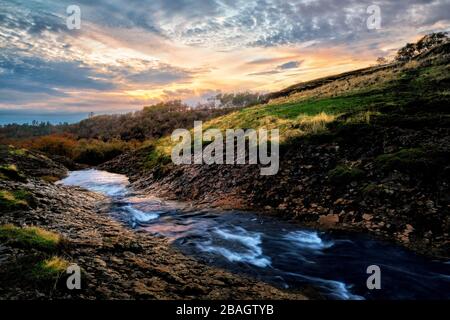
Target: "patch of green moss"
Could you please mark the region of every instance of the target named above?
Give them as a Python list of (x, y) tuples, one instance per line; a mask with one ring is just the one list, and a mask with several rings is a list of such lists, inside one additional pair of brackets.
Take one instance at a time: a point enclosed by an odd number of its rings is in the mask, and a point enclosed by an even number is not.
[(22, 228), (11, 225), (4, 225), (0, 227), (0, 242), (8, 242), (9, 244), (16, 245), (20, 247), (37, 249), (39, 250), (54, 251), (58, 249), (62, 243), (62, 239), (60, 235), (56, 233), (48, 231), (38, 227), (26, 227)]
[(388, 171), (397, 170), (401, 171), (422, 169), (427, 164), (427, 159), (425, 151), (419, 148), (413, 148), (409, 149), (403, 149), (395, 153), (388, 154), (384, 154), (379, 156), (375, 159), (375, 163), (378, 168), (383, 171)]
[(345, 165), (338, 165), (337, 167), (333, 169), (328, 172), (329, 181), (335, 184), (345, 184), (349, 183), (353, 181), (357, 181), (363, 178), (365, 174), (364, 171), (361, 170), (357, 168), (353, 168)]
[(146, 159), (144, 166), (148, 169), (152, 170), (153, 172), (154, 178), (158, 179), (163, 176), (168, 172), (168, 167), (167, 167), (171, 162), (171, 157), (161, 152), (155, 148), (153, 148), (147, 156)]
[(11, 148), (9, 149), (9, 153), (10, 155), (21, 156), (26, 156), (26, 154), (27, 150), (25, 149), (19, 149)]
[(24, 175), (20, 173), (16, 165), (12, 164), (8, 165), (1, 165), (0, 168), (0, 178), (5, 179), (17, 181), (25, 181), (26, 179)]
[(171, 162), (171, 158), (155, 149), (148, 154), (146, 161), (146, 167), (151, 168), (153, 168), (157, 166), (166, 165), (170, 163)]
[(55, 281), (61, 277), (66, 271), (70, 264), (67, 260), (57, 256), (52, 257), (44, 260), (37, 263), (31, 271), (30, 275), (32, 280), (43, 281)]
[(370, 197), (378, 194), (382, 192), (383, 192), (384, 188), (383, 185), (379, 184), (369, 183), (361, 189), (361, 193), (363, 197)]

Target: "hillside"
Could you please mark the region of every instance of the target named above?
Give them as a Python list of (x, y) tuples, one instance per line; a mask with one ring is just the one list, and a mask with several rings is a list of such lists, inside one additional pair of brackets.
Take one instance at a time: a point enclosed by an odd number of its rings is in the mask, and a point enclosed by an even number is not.
[(449, 85), (450, 81), (449, 44), (409, 62), (370, 68), (293, 86), (271, 96), (271, 100), (264, 104), (239, 110), (204, 123), (204, 130), (211, 128), (227, 129), (232, 128), (279, 128), (281, 136), (280, 171), (276, 176), (260, 177), (258, 166), (196, 165), (174, 166), (170, 160), (171, 141), (169, 137), (162, 138), (143, 149), (123, 155), (101, 166), (109, 170), (128, 174), (136, 187), (166, 197), (192, 201), (201, 206), (215, 206), (256, 210), (293, 219), (305, 225), (329, 229), (347, 229), (364, 231), (395, 241), (424, 253), (440, 256), (449, 256), (449, 187), (450, 169), (447, 164), (450, 153)]

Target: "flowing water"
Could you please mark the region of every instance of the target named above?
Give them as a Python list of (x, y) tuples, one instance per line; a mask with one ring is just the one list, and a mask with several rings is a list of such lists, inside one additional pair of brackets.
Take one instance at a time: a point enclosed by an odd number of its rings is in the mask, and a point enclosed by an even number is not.
[[(167, 238), (181, 251), (207, 264), (217, 266), (238, 273), (248, 275), (280, 287), (294, 289), (309, 286), (316, 287), (325, 297), (333, 299), (450, 299), (450, 262), (438, 261), (421, 256), (395, 245), (374, 239), (368, 236), (351, 233), (336, 235), (303, 228), (297, 225), (251, 213), (210, 210), (195, 210), (182, 203), (162, 201), (156, 198), (139, 195), (130, 188), (126, 176), (95, 170), (74, 171), (59, 184), (74, 185), (106, 194), (113, 199), (109, 212), (113, 217), (127, 224), (132, 228), (145, 230), (153, 235)], [(381, 290), (368, 290), (366, 282), (369, 276), (366, 272), (369, 265), (378, 265), (381, 270)]]

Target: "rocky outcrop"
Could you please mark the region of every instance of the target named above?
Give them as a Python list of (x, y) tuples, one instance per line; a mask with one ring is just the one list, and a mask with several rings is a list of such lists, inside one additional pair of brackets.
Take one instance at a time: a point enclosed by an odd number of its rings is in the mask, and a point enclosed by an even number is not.
[(59, 162), (57, 162), (51, 159), (46, 155), (42, 153), (25, 149), (20, 149), (12, 147), (13, 146), (0, 145), (0, 166), (5, 166), (12, 165), (16, 166), (18, 170), (28, 177), (44, 177), (48, 179), (58, 180), (59, 178), (64, 177), (67, 173), (67, 168)]

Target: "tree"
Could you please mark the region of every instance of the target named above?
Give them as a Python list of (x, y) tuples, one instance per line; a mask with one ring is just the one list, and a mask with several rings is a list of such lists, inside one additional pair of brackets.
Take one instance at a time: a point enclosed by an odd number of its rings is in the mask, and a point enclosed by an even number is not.
[(409, 43), (398, 51), (395, 60), (403, 62), (408, 61), (420, 54), (428, 51), (444, 43), (449, 41), (449, 39), (446, 32), (440, 32), (436, 33), (433, 33), (426, 35), (419, 40), (416, 44)]
[(387, 64), (390, 62), (384, 57), (378, 57), (376, 61), (378, 65), (382, 65)]
[(408, 43), (407, 45), (402, 48), (398, 50), (396, 58), (397, 61), (408, 61), (415, 57), (417, 52), (416, 44)]
[(419, 40), (416, 45), (417, 50), (419, 54), (428, 51), (433, 48), (443, 43), (448, 41), (449, 39), (447, 35), (449, 33), (445, 32), (439, 32), (437, 33), (433, 33), (426, 35)]

